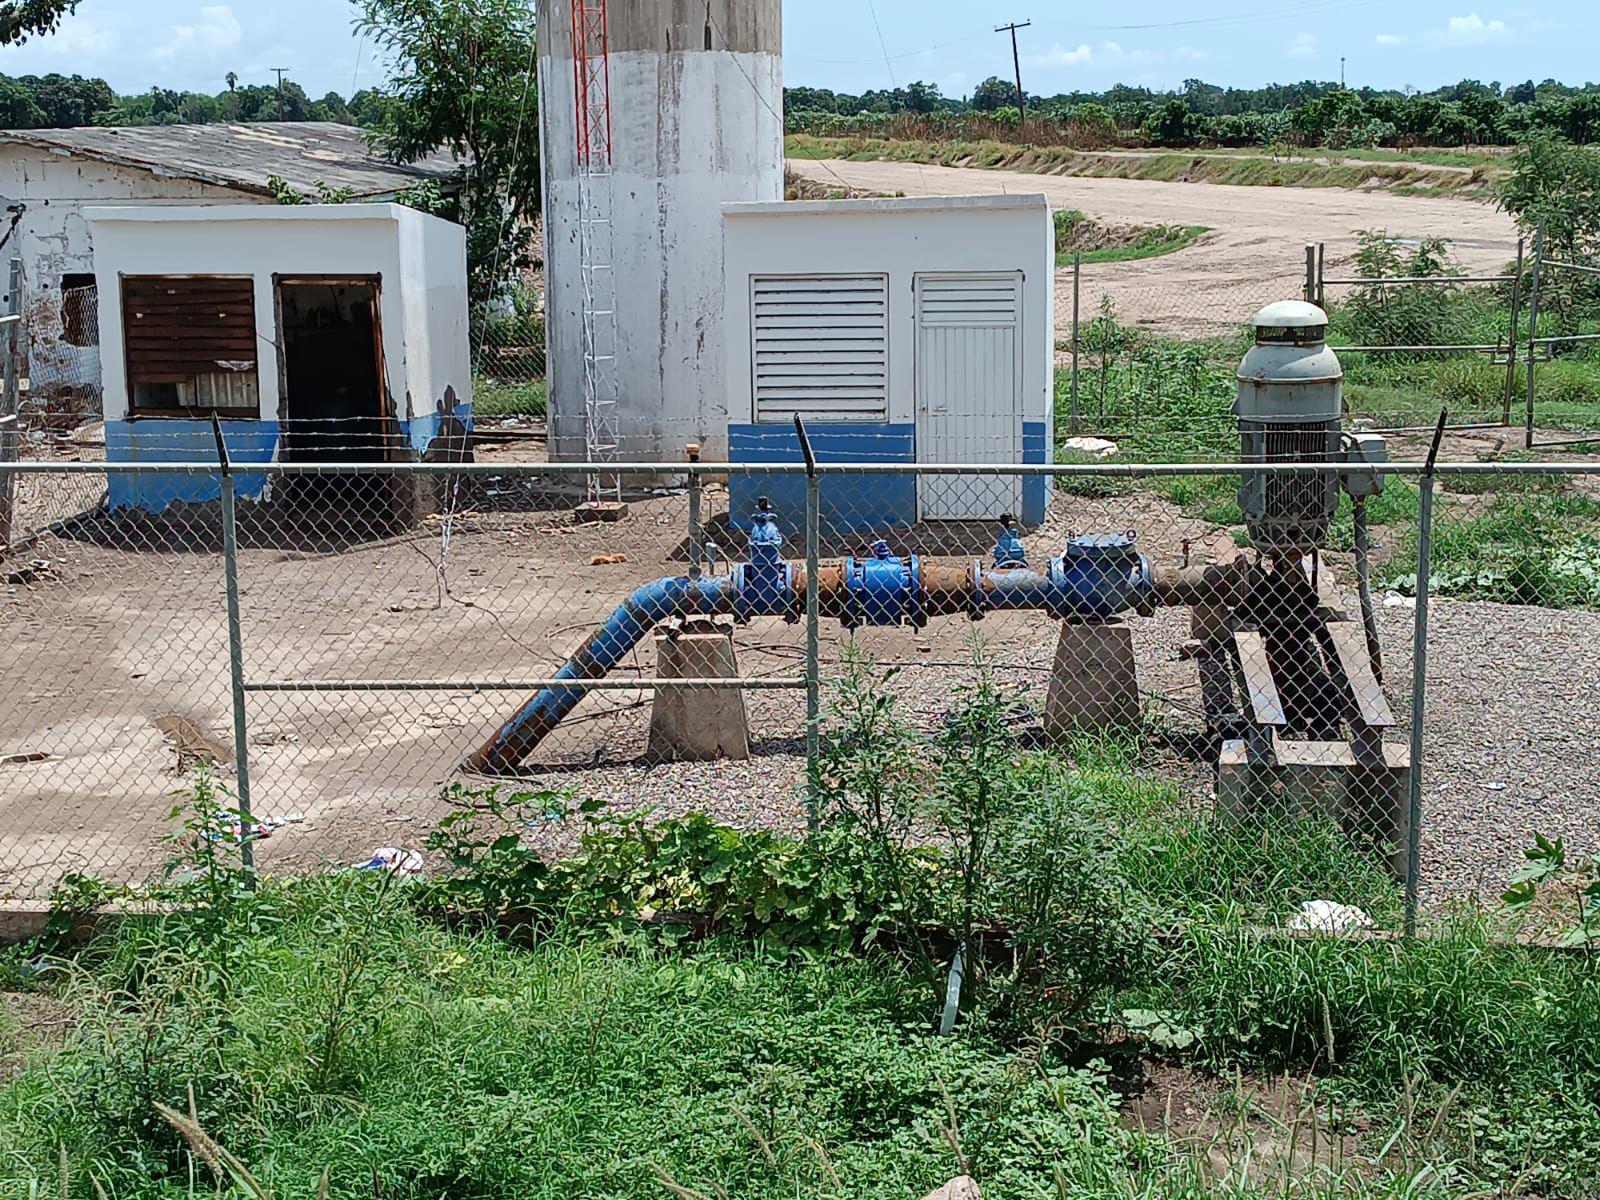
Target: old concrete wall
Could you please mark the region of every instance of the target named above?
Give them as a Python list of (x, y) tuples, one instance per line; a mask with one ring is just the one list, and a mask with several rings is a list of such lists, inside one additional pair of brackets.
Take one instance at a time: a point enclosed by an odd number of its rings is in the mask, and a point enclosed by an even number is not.
[[(386, 383), (401, 430), (418, 456), (429, 453), (433, 439), (451, 433), (440, 419), (446, 410), (463, 435), (472, 423), (464, 230), (460, 226), (393, 204), (361, 205), (284, 207), (99, 208), (87, 211), (94, 235), (94, 269), (103, 280), (134, 274), (239, 276), (253, 279), (256, 328), (260, 351), (257, 369), (261, 419), (224, 421), (230, 452), (240, 461), (271, 462), (279, 451), (281, 378), (274, 276), (378, 276)], [(184, 418), (129, 417), (120, 298), (116, 287), (105, 287), (98, 297), (104, 370), (103, 400), (109, 456), (124, 461), (214, 461), (215, 452), (208, 423)], [(203, 500), (210, 481), (153, 476), (136, 481), (143, 490), (120, 501), (156, 510), (175, 500)], [(194, 494), (170, 492), (169, 481), (189, 487)]]
[(446, 447), (436, 445), (442, 438), (452, 450), (464, 451), (465, 431), (471, 427), (472, 381), (468, 315), (466, 229), (406, 208), (397, 208), (406, 327), (405, 340), (409, 442), (419, 455), (441, 454)]
[(214, 186), (22, 146), (0, 145), (0, 207), (16, 203), (27, 205), (16, 235), (0, 257), (20, 256), (24, 265), (24, 290), (29, 338), (29, 406), (70, 419), (96, 415), (100, 409), (101, 356), (99, 347), (71, 345), (62, 340), (61, 280), (65, 274), (93, 272), (93, 250), (84, 211), (87, 206), (108, 204), (155, 205), (225, 204), (258, 202), (260, 198)]
[[(610, 7), (612, 132), (610, 240), (616, 290), (618, 420), (622, 458), (639, 461), (680, 459), (684, 442), (700, 441), (708, 457), (725, 457), (727, 416), (720, 205), (733, 201), (782, 200), (782, 83), (779, 0), (712, 0), (709, 51), (705, 2), (626, 0)], [(578, 231), (579, 191), (570, 5), (540, 0), (540, 113), (545, 199), (551, 457), (573, 461), (584, 455), (583, 285)]]

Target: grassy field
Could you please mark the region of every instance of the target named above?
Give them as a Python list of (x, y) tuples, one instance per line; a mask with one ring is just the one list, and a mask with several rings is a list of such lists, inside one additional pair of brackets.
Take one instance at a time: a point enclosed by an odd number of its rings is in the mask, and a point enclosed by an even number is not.
[(1059, 147), (1038, 147), (993, 141), (967, 142), (897, 141), (866, 138), (825, 138), (794, 133), (786, 138), (786, 154), (791, 158), (905, 161), (1061, 175), (1164, 181), (1200, 181), (1243, 186), (1369, 188), (1429, 194), (1489, 195), (1498, 172), (1495, 159), (1464, 163), (1438, 161), (1437, 152), (1389, 160), (1380, 152), (1289, 158), (1245, 151), (1088, 152)]
[(544, 417), (547, 406), (547, 383), (542, 378), (525, 382), (506, 382), (480, 376), (474, 382), (474, 415), (478, 418), (492, 418), (513, 416)]
[[(1045, 754), (1015, 740), (1009, 697), (983, 684), (940, 736), (910, 733), (869, 665), (856, 659), (834, 698), (820, 832), (802, 841), (720, 827), (694, 816), (659, 825), (587, 811), (590, 830), (576, 858), (549, 865), (504, 836), (550, 795), (457, 795), (461, 816), (438, 835), (451, 868), (430, 884), (358, 872), (249, 889), (227, 839), (226, 798), (202, 781), (185, 816), (163, 914), (130, 918), (79, 952), (25, 948), (0, 1031), (0, 1188), (6, 1195), (162, 1200), (196, 1196), (414, 1199), (918, 1197), (958, 1173), (976, 1176), (988, 1197), (1444, 1197), (1523, 1193), (1582, 1200), (1600, 1183), (1600, 980), (1588, 958), (1513, 945), (1521, 917), (1468, 909), (1438, 915), (1418, 942), (1265, 937), (1260, 927), (1314, 896), (1359, 905), (1392, 928), (1400, 895), (1366, 852), (1314, 816), (1237, 828), (1186, 802), (1158, 743), (1086, 742)], [(959, 1022), (938, 1034), (948, 958), (958, 941), (970, 947)], [(1135, 1101), (1161, 1081), (1182, 1085), (1179, 1110)], [(908, 837), (909, 818), (934, 838)]]
[(1076, 252), (1085, 264), (1144, 260), (1172, 253), (1188, 247), (1211, 229), (1204, 226), (1159, 225), (1107, 228), (1077, 210), (1056, 210), (1054, 214), (1057, 266), (1071, 266)]

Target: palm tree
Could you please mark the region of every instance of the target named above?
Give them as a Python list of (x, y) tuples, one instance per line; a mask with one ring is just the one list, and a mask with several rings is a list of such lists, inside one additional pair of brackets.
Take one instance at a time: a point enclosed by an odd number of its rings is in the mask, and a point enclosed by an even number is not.
[(236, 73), (230, 70), (225, 77), (225, 81), (230, 92), (235, 91), (238, 80), (238, 77)]

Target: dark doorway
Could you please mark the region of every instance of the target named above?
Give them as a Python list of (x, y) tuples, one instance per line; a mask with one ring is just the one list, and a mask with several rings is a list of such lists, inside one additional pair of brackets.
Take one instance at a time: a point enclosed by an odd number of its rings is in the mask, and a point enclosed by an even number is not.
[[(386, 400), (377, 279), (277, 279), (278, 325), (281, 339), (280, 416), (281, 456), (288, 463), (354, 463), (387, 461), (395, 433)], [(381, 478), (355, 473), (291, 477), (287, 491), (294, 502), (341, 509), (357, 520), (363, 507), (387, 513), (387, 490)]]

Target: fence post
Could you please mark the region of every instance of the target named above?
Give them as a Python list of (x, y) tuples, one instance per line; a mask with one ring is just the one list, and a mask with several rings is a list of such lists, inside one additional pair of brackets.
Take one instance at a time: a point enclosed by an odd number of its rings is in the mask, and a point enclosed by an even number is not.
[(213, 413), (212, 422), (219, 463), (225, 582), (232, 705), (237, 807), (241, 822), (240, 852), (242, 867), (252, 873), (254, 868), (245, 686), (237, 569), (238, 554), (235, 482), (218, 418)]
[(1326, 244), (1318, 241), (1317, 246), (1316, 286), (1316, 298), (1314, 302), (1317, 306), (1326, 310), (1325, 280), (1326, 270)]
[(9, 547), (12, 538), (15, 496), (15, 475), (4, 469), (4, 465), (16, 461), (19, 455), (20, 429), (20, 386), (18, 376), (21, 358), (21, 299), (22, 261), (15, 258), (10, 262), (4, 326), (0, 331), (0, 418), (0, 548)]
[(700, 461), (700, 447), (698, 443), (687, 443), (686, 456), (691, 466), (688, 482), (688, 577), (692, 580), (697, 580), (701, 577), (704, 557), (704, 530), (702, 514), (703, 483), (697, 467)]
[(1315, 243), (1308, 243), (1305, 247), (1305, 273), (1303, 291), (1305, 302), (1315, 304), (1317, 296), (1317, 251)]
[(1507, 371), (1503, 402), (1502, 425), (1508, 427), (1516, 382), (1517, 355), (1519, 342), (1521, 293), (1525, 256), (1525, 238), (1519, 237), (1512, 289)]
[(1447, 410), (1441, 410), (1423, 473), (1419, 480), (1419, 515), (1413, 660), (1406, 858), (1404, 931), (1407, 939), (1415, 937), (1420, 884), (1420, 842), (1422, 814), (1422, 776), (1425, 747), (1424, 733), (1433, 529), (1434, 469), (1447, 420)]
[(819, 827), (820, 779), (820, 590), (819, 586), (820, 536), (820, 484), (814, 452), (801, 417), (796, 414), (795, 425), (806, 468), (805, 541), (806, 569), (806, 645), (805, 654), (806, 722), (805, 745), (807, 788), (807, 830), (814, 831)]
[(1079, 361), (1081, 350), (1080, 306), (1081, 288), (1081, 251), (1074, 250), (1073, 262), (1072, 354), (1070, 384), (1070, 397), (1071, 409), (1070, 432), (1074, 437), (1081, 433), (1081, 420), (1079, 378)]
[(1530, 316), (1528, 342), (1525, 449), (1531, 449), (1534, 444), (1536, 382), (1536, 358), (1538, 347), (1538, 327), (1543, 261), (1545, 246), (1546, 224), (1542, 219), (1535, 233), (1533, 249), (1533, 263), (1529, 302)]

